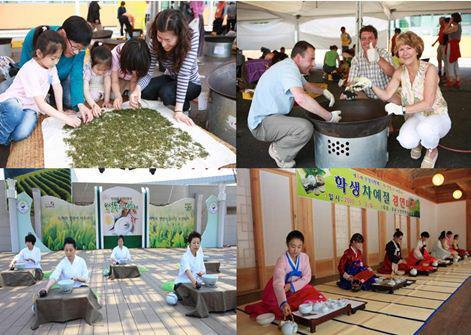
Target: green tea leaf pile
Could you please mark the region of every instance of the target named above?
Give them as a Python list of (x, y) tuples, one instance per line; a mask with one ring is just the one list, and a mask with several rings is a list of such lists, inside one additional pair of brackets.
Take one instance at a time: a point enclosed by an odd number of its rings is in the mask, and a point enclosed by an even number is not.
[(144, 109), (124, 109), (105, 113), (88, 124), (83, 124), (78, 128), (65, 127), (69, 133), (64, 142), (70, 147), (67, 153), (72, 159), (74, 167), (154, 167), (158, 168), (181, 167), (188, 161), (198, 158), (206, 158), (209, 154), (200, 143), (195, 142), (188, 133), (180, 129), (173, 127), (172, 123), (154, 110), (142, 108)]

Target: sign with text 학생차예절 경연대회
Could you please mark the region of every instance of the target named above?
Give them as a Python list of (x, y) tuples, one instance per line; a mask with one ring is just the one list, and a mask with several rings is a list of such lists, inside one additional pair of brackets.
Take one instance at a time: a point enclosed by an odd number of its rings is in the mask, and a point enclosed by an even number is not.
[(382, 181), (349, 168), (332, 168), (328, 169), (312, 168), (304, 168), (302, 169), (296, 169), (297, 191), (298, 196), (333, 202), (354, 207), (375, 209), (382, 211), (388, 211), (397, 214), (415, 217), (420, 217), (420, 201), (417, 197), (403, 190), (386, 183)]

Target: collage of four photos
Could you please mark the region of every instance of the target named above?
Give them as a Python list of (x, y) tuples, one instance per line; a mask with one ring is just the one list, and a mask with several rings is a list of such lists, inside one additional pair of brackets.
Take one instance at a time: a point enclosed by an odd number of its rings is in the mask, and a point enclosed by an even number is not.
[(177, 334), (182, 335), (441, 334), (469, 334), (471, 283), (471, 126), (471, 1), (159, 1), (0, 0), (0, 334)]

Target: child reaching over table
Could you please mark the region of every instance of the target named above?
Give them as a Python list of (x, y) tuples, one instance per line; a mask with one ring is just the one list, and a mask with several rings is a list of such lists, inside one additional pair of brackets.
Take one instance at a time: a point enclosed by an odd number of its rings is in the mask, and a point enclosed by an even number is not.
[(40, 263), (41, 261), (41, 252), (39, 248), (35, 246), (36, 238), (33, 234), (29, 233), (29, 234), (25, 236), (25, 243), (26, 247), (23, 249), (14, 257), (9, 266), (12, 270), (14, 268), (17, 262), (25, 262), (25, 269), (35, 269), (36, 274), (35, 275), (36, 280), (41, 280), (43, 277), (43, 275)]
[(120, 234), (117, 241), (119, 245), (114, 248), (110, 257), (113, 265), (122, 263), (126, 263), (130, 261), (131, 261), (131, 255), (128, 248), (124, 245), (124, 236)]
[[(365, 290), (369, 290), (374, 279), (374, 274), (371, 268), (364, 264), (361, 251), (364, 240), (363, 236), (358, 233), (354, 233), (350, 240), (350, 245), (348, 249), (344, 251), (344, 253), (340, 260), (338, 267), (340, 278), (338, 285), (341, 288), (349, 290), (354, 286), (358, 286)], [(355, 279), (361, 277), (363, 279)]]
[(95, 117), (101, 115), (101, 108), (96, 102), (104, 99), (103, 107), (109, 108), (113, 106), (110, 101), (111, 89), (111, 78), (112, 56), (111, 51), (99, 41), (96, 41), (90, 51), (90, 58), (88, 62), (84, 67), (84, 96), (88, 104), (91, 108), (92, 112)]
[[(40, 26), (35, 29), (33, 40), (34, 50), (34, 56), (22, 66), (12, 84), (0, 97), (0, 144), (7, 145), (13, 141), (20, 141), (28, 137), (35, 129), (38, 119), (38, 113), (45, 114), (62, 120), (71, 127), (78, 127), (81, 123), (79, 118), (64, 113), (62, 97), (63, 92), (56, 66), (60, 59), (62, 54), (66, 47), (64, 39), (56, 31), (50, 30), (48, 26)], [(45, 99), (52, 84), (57, 108), (52, 107)]]
[(122, 94), (125, 90), (134, 91), (139, 79), (145, 76), (149, 70), (151, 59), (149, 48), (144, 40), (135, 38), (137, 39), (130, 39), (125, 43), (117, 45), (111, 52), (112, 54), (112, 68), (111, 77), (112, 91), (114, 95), (113, 107), (116, 109), (120, 109), (123, 102)]
[(63, 249), (66, 256), (61, 260), (52, 273), (46, 287), (40, 290), (39, 295), (43, 296), (48, 293), (49, 289), (55, 284), (61, 280), (70, 279), (74, 281), (74, 287), (87, 286), (89, 279), (89, 272), (86, 263), (84, 259), (76, 255), (76, 243), (74, 239), (68, 236), (64, 241), (64, 245)]
[(287, 251), (279, 257), (275, 265), (274, 274), (265, 287), (263, 294), (262, 301), (245, 307), (245, 311), (249, 313), (253, 317), (266, 313), (274, 313), (277, 319), (285, 318), (289, 316), (298, 309), (299, 305), (309, 301), (315, 302), (327, 300), (325, 296), (314, 288), (310, 283), (312, 276), (308, 255), (302, 252), (304, 241), (304, 236), (300, 231), (294, 230), (286, 236)]
[(188, 246), (186, 251), (181, 258), (177, 277), (175, 281), (175, 285), (174, 290), (176, 291), (179, 286), (183, 283), (191, 283), (193, 287), (197, 289), (201, 288), (202, 282), (202, 276), (206, 273), (206, 269), (204, 263), (204, 256), (202, 248), (200, 247), (201, 241), (201, 236), (199, 233), (194, 231), (189, 235), (187, 240)]

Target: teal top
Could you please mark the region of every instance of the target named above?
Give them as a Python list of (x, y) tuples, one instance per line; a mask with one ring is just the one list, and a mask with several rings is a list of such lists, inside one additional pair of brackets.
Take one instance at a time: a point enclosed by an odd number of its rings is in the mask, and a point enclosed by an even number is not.
[[(62, 83), (70, 74), (70, 95), (71, 107), (77, 110), (77, 105), (80, 103), (84, 103), (83, 82), (83, 68), (85, 53), (85, 51), (81, 51), (76, 55), (69, 57), (62, 55), (56, 67), (57, 67), (58, 75)], [(34, 28), (29, 31), (24, 40), (21, 54), (20, 67), (21, 67), (33, 57), (33, 39), (35, 28)], [(50, 26), (51, 29), (56, 31), (61, 27), (57, 26)]]

